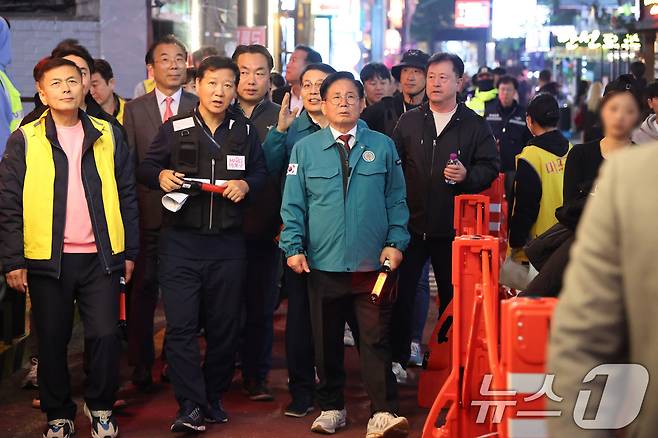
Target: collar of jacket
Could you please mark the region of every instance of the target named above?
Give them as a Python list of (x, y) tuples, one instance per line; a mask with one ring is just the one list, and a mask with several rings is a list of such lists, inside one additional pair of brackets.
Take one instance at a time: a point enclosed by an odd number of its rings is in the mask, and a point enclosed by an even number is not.
[(528, 141), (528, 146), (537, 146), (557, 156), (563, 156), (569, 151), (569, 140), (565, 138), (559, 130), (555, 129), (538, 136), (534, 137)]
[[(325, 150), (333, 146), (336, 142), (331, 131), (330, 126), (328, 126), (318, 131), (322, 133), (321, 147)], [(360, 119), (358, 119), (356, 125), (357, 129), (356, 133), (355, 144), (352, 148), (353, 149), (362, 137), (364, 130), (368, 130), (367, 124)]]
[[(83, 146), (83, 151), (85, 151), (92, 146), (101, 135), (101, 132), (93, 125), (85, 111), (78, 109), (78, 116), (82, 124), (84, 133)], [(56, 126), (51, 114), (51, 112), (48, 108), (35, 123), (45, 123), (45, 129), (46, 137), (51, 143), (61, 149), (57, 136)]]
[(319, 127), (311, 118), (307, 111), (303, 110), (301, 114), (296, 119), (297, 124), (296, 129), (297, 127), (297, 132), (300, 132), (313, 129)]
[[(457, 101), (457, 109), (455, 113), (449, 122), (445, 127), (443, 132), (446, 132), (447, 128), (453, 125), (453, 124), (462, 120), (464, 112), (466, 108), (465, 103)], [(424, 119), (431, 121), (433, 127), (434, 125), (434, 118), (433, 113), (429, 105), (429, 101), (425, 101), (419, 108), (424, 114)]]
[[(254, 108), (252, 111), (251, 117), (247, 117), (252, 121), (262, 114), (266, 110), (268, 106), (272, 105), (274, 103), (270, 99), (266, 97), (261, 100)], [(236, 110), (239, 110), (246, 118), (246, 115), (238, 99), (237, 98), (234, 105), (233, 105)]]

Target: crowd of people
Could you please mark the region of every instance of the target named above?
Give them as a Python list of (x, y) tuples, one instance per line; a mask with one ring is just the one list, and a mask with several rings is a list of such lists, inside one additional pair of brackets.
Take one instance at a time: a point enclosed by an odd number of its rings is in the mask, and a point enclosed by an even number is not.
[[(658, 107), (658, 84), (647, 84), (645, 100), (635, 78), (625, 74), (602, 89), (592, 84), (586, 107), (601, 130), (600, 138), (575, 146), (558, 130), (561, 116), (555, 83), (542, 72), (540, 90), (529, 101), (518, 80), (501, 69), (480, 68), (467, 90), (464, 63), (457, 55), (409, 50), (390, 71), (382, 62), (365, 64), (358, 79), (348, 72), (334, 70), (312, 47), (297, 46), (286, 64), (284, 77), (274, 71), (273, 56), (261, 45), (240, 45), (228, 59), (209, 46), (189, 56), (186, 46), (172, 35), (154, 42), (144, 57), (148, 78), (137, 85), (132, 100), (118, 96), (111, 64), (92, 57), (80, 41), (64, 40), (34, 67), (35, 109), (24, 117), (10, 108), (0, 166), (0, 259), (9, 287), (30, 294), (37, 346), (29, 382), (40, 391), (37, 403), (47, 416), (44, 438), (74, 436), (76, 407), (70, 390), (67, 358), (76, 302), (85, 331), (85, 410), (94, 437), (118, 436), (115, 408), (122, 346), (118, 328), (120, 282), (128, 283), (127, 351), (135, 388), (147, 392), (154, 383), (154, 314), (161, 296), (166, 320), (162, 379), (171, 383), (179, 409), (170, 427), (172, 432), (204, 432), (208, 423), (227, 423), (230, 409), (222, 404), (239, 360), (243, 388), (253, 402), (274, 400), (267, 381), (272, 359), (274, 311), (287, 299), (285, 342), (290, 401), (283, 414), (301, 418), (320, 408), (311, 430), (329, 435), (346, 426), (344, 345), (356, 345), (371, 409), (367, 438), (406, 436), (410, 425), (399, 412), (397, 386), (407, 380), (406, 368), (422, 364), (422, 334), (429, 307), (429, 265), (435, 273), (440, 317), (452, 299), (452, 257), (454, 196), (484, 191), (503, 172), (510, 212), (508, 261), (522, 268), (536, 265), (540, 273), (524, 287), (523, 295), (558, 295), (580, 217), (604, 160), (632, 143), (658, 138), (655, 113), (638, 128), (645, 106)], [(560, 243), (541, 250), (542, 264), (528, 245), (561, 226)], [(379, 300), (371, 300), (371, 292), (381, 271), (390, 272)], [(0, 44), (9, 39), (9, 23), (0, 19)], [(203, 355), (199, 335), (205, 339)]]

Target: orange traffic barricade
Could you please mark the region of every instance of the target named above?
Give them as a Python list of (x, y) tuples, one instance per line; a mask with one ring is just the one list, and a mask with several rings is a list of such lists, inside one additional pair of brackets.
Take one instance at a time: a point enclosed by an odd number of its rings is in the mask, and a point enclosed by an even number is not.
[(494, 375), (494, 381), (500, 381), (500, 370), (497, 366), (498, 358), (498, 317), (499, 302), (498, 288), (499, 246), (498, 239), (490, 236), (460, 236), (453, 242), (453, 281), (454, 287), (452, 341), (452, 360), (451, 373), (441, 389), (431, 408), (423, 430), (423, 438), (471, 438), (491, 433), (494, 427), (487, 415), (488, 421), (476, 421), (480, 410), (477, 405), (471, 403), (481, 400), (480, 387), (483, 375)]
[(454, 220), (454, 227), (457, 236), (466, 235), (485, 235), (490, 234), (490, 200), (488, 196), (479, 194), (477, 195), (460, 195), (455, 197)]
[(503, 418), (498, 427), (500, 438), (547, 437), (546, 418), (552, 414), (544, 408), (547, 397), (557, 397), (552, 391), (552, 377), (546, 375), (546, 353), (549, 337), (550, 322), (557, 298), (515, 298), (501, 302), (501, 367), (506, 389), (515, 393), (506, 399), (514, 400), (504, 410)]

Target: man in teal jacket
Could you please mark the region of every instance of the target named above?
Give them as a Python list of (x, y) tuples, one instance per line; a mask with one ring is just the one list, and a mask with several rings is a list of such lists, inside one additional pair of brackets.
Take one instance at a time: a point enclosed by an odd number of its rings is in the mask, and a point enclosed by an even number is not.
[(316, 366), (320, 382), (316, 387), (317, 401), (323, 413), (313, 422), (312, 431), (331, 434), (346, 424), (344, 401), (343, 332), (346, 314), (354, 313), (359, 327), (360, 356), (366, 388), (371, 401), (373, 415), (368, 423), (367, 437), (379, 437), (393, 432), (405, 437), (409, 425), (405, 418), (395, 416), (398, 408), (395, 384), (388, 379), (391, 363), (391, 349), (388, 335), (392, 304), (385, 302), (375, 304), (370, 301), (370, 294), (382, 265), (386, 260), (393, 271), (398, 268), (410, 237), (406, 227), (409, 218), (404, 178), (395, 146), (390, 138), (357, 124), (364, 102), (363, 86), (349, 72), (338, 72), (327, 77), (321, 86), (322, 110), (329, 122), (329, 126), (304, 138), (294, 146), (288, 166), (281, 213), (284, 224), (280, 245), (286, 256), (288, 266), (298, 274), (307, 273), (315, 349)]

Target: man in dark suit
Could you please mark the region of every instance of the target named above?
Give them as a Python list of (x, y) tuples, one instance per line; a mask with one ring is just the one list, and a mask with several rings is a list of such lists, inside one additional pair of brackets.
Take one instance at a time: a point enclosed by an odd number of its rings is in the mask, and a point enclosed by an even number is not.
[[(162, 218), (161, 190), (152, 190), (138, 183), (138, 195), (140, 214), (140, 253), (136, 263), (133, 285), (131, 292), (128, 325), (129, 359), (131, 364), (135, 367), (132, 380), (137, 387), (143, 390), (148, 388), (152, 383), (151, 369), (154, 361), (153, 326), (154, 313), (157, 303), (159, 290), (157, 280), (157, 245)], [(186, 67), (187, 51), (183, 43), (172, 36), (167, 36), (152, 44), (147, 54), (147, 61), (153, 69), (156, 88), (149, 93), (127, 103), (125, 107), (124, 122), (128, 144), (135, 150), (136, 166), (141, 162), (163, 122), (176, 115), (191, 111), (197, 104), (197, 97), (182, 90), (182, 85), (186, 78)]]
[(322, 56), (316, 51), (310, 47), (302, 45), (297, 45), (286, 65), (285, 74), (287, 85), (276, 90), (272, 94), (272, 101), (277, 104), (281, 105), (284, 97), (286, 93), (291, 93), (290, 100), (290, 109), (301, 111), (303, 107), (301, 96), (301, 87), (300, 76), (308, 64), (322, 63)]

